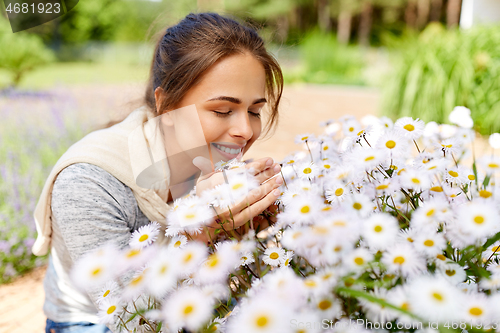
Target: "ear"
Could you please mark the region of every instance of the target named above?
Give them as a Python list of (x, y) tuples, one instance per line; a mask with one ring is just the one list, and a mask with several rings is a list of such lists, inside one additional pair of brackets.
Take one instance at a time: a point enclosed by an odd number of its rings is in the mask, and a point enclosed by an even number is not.
[[(157, 87), (155, 90), (155, 101), (156, 109), (160, 114), (161, 107), (163, 103), (165, 97), (165, 93), (163, 89), (161, 87)], [(166, 112), (160, 115), (162, 123), (167, 126), (173, 126), (173, 122), (168, 112)]]

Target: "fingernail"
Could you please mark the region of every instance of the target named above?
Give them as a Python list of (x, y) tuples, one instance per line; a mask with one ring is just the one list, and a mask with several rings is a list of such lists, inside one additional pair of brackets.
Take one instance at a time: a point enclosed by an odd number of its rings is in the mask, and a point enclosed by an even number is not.
[(276, 164), (274, 168), (274, 172), (277, 173), (281, 170), (281, 168), (279, 164)]
[(273, 195), (277, 196), (276, 197), (280, 196), (281, 192), (279, 189), (275, 189), (273, 192)]
[(283, 183), (283, 179), (281, 175), (277, 177), (276, 178), (275, 183), (279, 185)]
[(274, 162), (272, 158), (271, 158), (267, 160), (266, 165), (267, 166), (271, 166)]

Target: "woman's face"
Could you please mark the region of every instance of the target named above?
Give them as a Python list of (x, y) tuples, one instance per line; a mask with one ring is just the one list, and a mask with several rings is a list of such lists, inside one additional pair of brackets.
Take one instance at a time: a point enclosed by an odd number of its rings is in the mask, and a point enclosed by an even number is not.
[(264, 66), (253, 56), (247, 53), (228, 56), (220, 60), (207, 70), (196, 85), (192, 87), (179, 103), (174, 107), (176, 109), (195, 104), (206, 143), (210, 145), (214, 162), (241, 157), (250, 147), (261, 134), (261, 109), (266, 104), (265, 93), (265, 86), (266, 80)]

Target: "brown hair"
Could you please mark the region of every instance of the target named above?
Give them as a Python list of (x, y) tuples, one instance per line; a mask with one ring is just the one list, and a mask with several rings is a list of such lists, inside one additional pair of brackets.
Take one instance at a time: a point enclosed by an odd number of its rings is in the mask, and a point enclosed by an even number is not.
[(263, 40), (254, 29), (239, 23), (234, 20), (215, 13), (202, 13), (196, 14), (190, 13), (176, 25), (168, 28), (161, 38), (157, 41), (144, 100), (146, 104), (157, 117), (162, 112), (156, 109), (155, 97), (154, 93), (157, 87), (161, 87), (167, 93), (159, 110), (167, 110), (173, 108), (186, 94), (208, 68), (224, 57), (239, 53), (249, 52), (263, 65), (266, 77), (266, 97), (270, 114), (265, 129), (266, 134), (278, 123), (278, 106), (283, 92), (283, 77), (281, 69), (277, 61), (265, 48)]

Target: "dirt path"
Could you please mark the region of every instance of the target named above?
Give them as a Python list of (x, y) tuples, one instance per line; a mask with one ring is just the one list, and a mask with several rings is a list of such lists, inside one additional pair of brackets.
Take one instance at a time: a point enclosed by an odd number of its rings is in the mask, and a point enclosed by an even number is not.
[[(273, 137), (265, 141), (258, 141), (246, 156), (247, 158), (269, 156), (279, 160), (298, 148), (293, 142), (295, 136), (302, 133), (321, 133), (319, 122), (331, 118), (337, 118), (346, 114), (351, 114), (359, 118), (367, 114), (375, 114), (380, 103), (380, 94), (377, 90), (353, 87), (309, 86), (295, 86), (286, 88), (284, 95), (279, 125)], [(44, 294), (42, 285), (45, 268), (41, 267), (9, 284), (0, 286), (0, 333), (35, 333), (44, 331), (45, 319), (42, 309)], [(84, 110), (92, 110), (91, 116), (99, 115), (99, 122), (105, 122), (110, 116), (115, 116), (120, 114), (125, 101), (139, 96), (143, 89), (137, 83), (117, 86), (97, 86), (70, 88), (69, 92), (74, 95), (80, 108)]]

